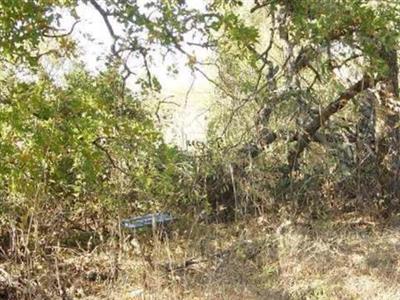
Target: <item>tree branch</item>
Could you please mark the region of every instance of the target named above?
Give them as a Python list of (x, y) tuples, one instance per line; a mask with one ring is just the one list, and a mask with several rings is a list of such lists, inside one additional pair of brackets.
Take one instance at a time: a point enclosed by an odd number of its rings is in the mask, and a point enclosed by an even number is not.
[(100, 14), (102, 17), (110, 34), (114, 40), (118, 39), (118, 35), (116, 35), (108, 17), (109, 17), (109, 14), (98, 4), (96, 0), (90, 0), (90, 2)]
[(100, 144), (100, 142), (103, 138), (104, 137), (100, 137), (98, 138), (92, 142), (92, 144), (102, 151), (107, 157), (112, 166), (113, 167), (118, 170), (122, 173), (128, 176), (130, 175), (130, 174), (120, 167), (117, 164), (114, 160), (109, 152), (105, 147)]
[[(74, 22), (74, 23), (71, 27), (69, 31), (65, 33), (57, 35), (55, 34), (50, 34), (44, 33), (43, 35), (44, 37), (53, 38), (60, 38), (68, 36), (72, 34), (76, 26), (80, 21), (78, 20)], [(57, 29), (53, 28), (50, 29), (57, 31)]]
[(255, 6), (250, 9), (250, 13), (253, 13), (258, 10), (268, 5), (270, 3), (267, 1), (263, 3), (258, 3), (258, 1), (255, 1)]
[(316, 117), (303, 129), (303, 133), (296, 138), (297, 144), (294, 150), (290, 151), (288, 159), (289, 165), (293, 168), (297, 166), (297, 160), (300, 155), (312, 140), (314, 136), (317, 132), (329, 119), (333, 115), (345, 107), (347, 103), (357, 95), (362, 92), (371, 87), (375, 84), (375, 80), (371, 77), (366, 74), (362, 79), (342, 93), (339, 96), (336, 100), (329, 104), (326, 108), (322, 110), (320, 114)]

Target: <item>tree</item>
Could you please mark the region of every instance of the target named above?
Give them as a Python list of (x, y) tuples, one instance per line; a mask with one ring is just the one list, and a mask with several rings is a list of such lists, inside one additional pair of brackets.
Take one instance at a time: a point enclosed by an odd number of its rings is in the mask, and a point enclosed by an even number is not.
[[(110, 62), (121, 74), (123, 96), (127, 77), (134, 77), (143, 89), (160, 90), (161, 86), (152, 70), (154, 56), (178, 52), (186, 56), (189, 68), (205, 76), (216, 86), (221, 98), (230, 99), (232, 109), (224, 113), (227, 120), (226, 127), (215, 129), (215, 135), (225, 135), (231, 133), (230, 139), (241, 145), (242, 149), (251, 149), (251, 156), (256, 157), (272, 144), (285, 145), (286, 165), (285, 177), (302, 168), (303, 156), (311, 153), (312, 144), (317, 143), (323, 147), (332, 143), (337, 148), (353, 135), (358, 116), (350, 116), (347, 123), (340, 121), (340, 113), (348, 111), (351, 104), (366, 99), (374, 99), (375, 137), (374, 141), (375, 161), (378, 170), (377, 177), (384, 192), (389, 195), (397, 193), (399, 166), (398, 156), (399, 134), (397, 126), (398, 118), (394, 112), (398, 106), (398, 63), (396, 46), (398, 41), (400, 4), (396, 1), (366, 1), (360, 0), (338, 1), (275, 0), (255, 1), (253, 6), (237, 1), (214, 0), (204, 6), (204, 10), (193, 9), (184, 1), (179, 0), (136, 2), (113, 0), (89, 0), (85, 1), (20, 1), (18, 5), (7, 1), (1, 4), (4, 12), (0, 20), (0, 52), (7, 62), (21, 61), (31, 66), (36, 64), (41, 56), (40, 45), (50, 39), (60, 40), (71, 32), (60, 33), (55, 25), (61, 16), (56, 9), (63, 7), (75, 15), (74, 11), (78, 5), (90, 5), (101, 16), (113, 42), (110, 52)], [(244, 111), (258, 116), (255, 126), (250, 126), (249, 117), (243, 131), (246, 142), (242, 141), (234, 130), (229, 131), (229, 127), (234, 123), (241, 127), (236, 115)], [(218, 55), (217, 59), (204, 62), (198, 60), (194, 50), (199, 47), (213, 49)], [(219, 68), (218, 79), (211, 78), (203, 68), (206, 63)], [(132, 58), (141, 65), (134, 71), (130, 62)], [(64, 43), (59, 44), (70, 54), (72, 50)], [(114, 160), (103, 151), (112, 165)], [(94, 143), (98, 150), (102, 151), (102, 145)], [(268, 26), (267, 34), (262, 30), (262, 26)], [(285, 119), (282, 123), (276, 122), (278, 117)], [(258, 15), (258, 22), (251, 19)]]
[[(22, 1), (24, 0), (10, 1), (5, 0), (0, 3), (0, 11), (2, 12), (0, 16), (0, 51), (1, 61), (16, 63), (26, 63), (31, 66), (36, 66), (38, 59), (49, 52), (40, 52), (40, 45), (47, 39), (56, 39), (61, 40), (70, 34), (68, 33), (58, 33), (57, 24), (61, 16), (59, 9), (65, 7), (73, 9), (77, 2), (73, 0), (54, 0)], [(72, 46), (64, 39), (64, 46)], [(52, 50), (53, 53), (57, 51)]]
[[(339, 118), (340, 112), (349, 110), (349, 104), (359, 102), (363, 98), (371, 99), (371, 93), (377, 95), (374, 101), (375, 121), (375, 138), (374, 145), (377, 170), (376, 178), (380, 183), (385, 195), (397, 194), (399, 164), (397, 152), (398, 146), (398, 63), (396, 47), (399, 29), (399, 3), (394, 1), (366, 1), (256, 1), (254, 7), (248, 8), (253, 15), (265, 16), (263, 20), (252, 23), (264, 43), (247, 44), (247, 50), (235, 47), (228, 35), (226, 46), (219, 53), (227, 58), (242, 54), (241, 61), (237, 60), (234, 68), (232, 60), (225, 66), (224, 77), (233, 70), (242, 75), (229, 83), (221, 79), (221, 83), (225, 90), (232, 91), (234, 86), (244, 87), (243, 81), (247, 79), (250, 87), (248, 92), (243, 94), (243, 90), (235, 95), (237, 103), (228, 119), (230, 120), (252, 102), (259, 102), (259, 111), (272, 110), (272, 116), (278, 116), (287, 120), (283, 128), (277, 128), (273, 134), (267, 127), (267, 144), (276, 142), (284, 138), (289, 146), (287, 166), (292, 170), (298, 170), (302, 154), (313, 141), (323, 145), (330, 141), (336, 140), (334, 148), (345, 142), (333, 125)], [(340, 128), (350, 130), (346, 135), (355, 133), (355, 114), (346, 119), (354, 120), (345, 124), (341, 123)], [(243, 58), (247, 57), (248, 69), (254, 74), (250, 77), (243, 77)], [(236, 6), (224, 6), (226, 14), (233, 13), (239, 14), (243, 9)], [(264, 145), (257, 146), (255, 141), (261, 137), (256, 135), (252, 143), (258, 150), (251, 151), (253, 156), (262, 153)], [(261, 28), (266, 25), (270, 28), (266, 39)], [(242, 13), (242, 20), (251, 23), (248, 15)], [(284, 104), (291, 109), (284, 114)], [(291, 126), (290, 120), (295, 120), (295, 126)]]

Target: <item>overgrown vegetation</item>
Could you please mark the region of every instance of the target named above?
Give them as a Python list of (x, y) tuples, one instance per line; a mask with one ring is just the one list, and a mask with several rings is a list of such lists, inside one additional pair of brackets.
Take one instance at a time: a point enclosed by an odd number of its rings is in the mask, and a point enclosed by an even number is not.
[[(124, 1), (117, 0), (35, 1), (0, 1), (0, 299), (18, 299), (133, 298), (137, 297), (235, 299), (398, 299), (399, 258), (395, 254), (399, 242), (396, 229), (399, 213), (400, 186), (399, 71), (397, 54), (400, 28), (400, 3), (396, 0), (319, 0), (209, 1), (199, 6), (184, 0)], [(163, 86), (158, 77), (163, 68), (172, 76), (183, 66), (169, 62), (174, 57), (186, 61), (185, 67), (208, 80), (215, 91), (210, 111), (206, 141), (188, 151), (165, 142), (163, 131), (167, 125), (160, 122)], [(91, 73), (81, 56), (79, 42), (72, 35), (82, 20), (79, 11), (84, 6), (99, 16), (112, 41), (103, 71)], [(132, 232), (121, 229), (121, 220), (127, 216), (170, 210), (178, 218), (169, 233), (156, 231)], [(68, 17), (74, 20), (70, 29), (61, 29), (62, 20)], [(68, 67), (56, 76), (49, 70), (60, 64)], [(211, 53), (205, 60), (204, 51)]]

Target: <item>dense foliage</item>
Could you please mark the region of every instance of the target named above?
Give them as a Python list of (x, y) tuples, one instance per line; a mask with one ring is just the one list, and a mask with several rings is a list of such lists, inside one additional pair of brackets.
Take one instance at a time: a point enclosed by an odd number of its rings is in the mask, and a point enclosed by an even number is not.
[[(49, 275), (50, 289), (30, 283), (30, 276), (59, 254), (61, 247), (77, 246), (91, 251), (95, 239), (118, 238), (120, 252), (126, 240), (119, 223), (126, 216), (161, 211), (195, 213), (195, 220), (231, 220), (249, 213), (282, 212), (307, 213), (310, 218), (323, 214), (364, 210), (387, 217), (398, 213), (400, 194), (400, 137), (399, 64), (400, 0), (212, 0), (208, 1), (162, 0), (0, 0), (0, 258), (26, 264), (21, 273), (29, 279), (17, 282), (31, 298), (39, 290), (51, 300), (55, 294), (68, 300), (62, 286), (56, 258), (57, 279)], [(159, 116), (169, 98), (162, 98), (163, 86), (158, 77), (162, 68), (174, 75), (184, 66), (195, 75), (205, 77), (214, 88), (206, 141), (186, 151), (164, 141), (165, 126)], [(102, 21), (104, 32), (112, 39), (103, 71), (90, 73), (88, 63), (82, 59), (77, 36), (87, 37), (80, 12), (82, 8), (88, 9)], [(50, 70), (55, 66), (54, 57), (64, 69), (56, 76)], [(6, 281), (0, 268), (0, 298)], [(142, 258), (155, 270), (154, 264), (145, 252)], [(65, 19), (73, 20), (70, 28), (65, 28)], [(81, 35), (74, 33), (78, 27)]]
[[(281, 198), (305, 204), (307, 208), (317, 201), (316, 209), (320, 210), (325, 205), (337, 207), (341, 199), (345, 199), (345, 206), (375, 208), (376, 203), (397, 203), (399, 166), (398, 153), (399, 138), (398, 125), (398, 63), (397, 52), (399, 18), (397, 1), (258, 1), (253, 6), (223, 8), (229, 12), (237, 12), (241, 19), (258, 32), (257, 38), (245, 48), (230, 43), (231, 39), (228, 34), (218, 49), (220, 55), (216, 63), (219, 68), (220, 97), (226, 105), (220, 112), (216, 110), (210, 137), (226, 136), (227, 147), (239, 144), (239, 153), (245, 151), (253, 161), (244, 168), (247, 178), (242, 185), (245, 191), (250, 186), (257, 198)], [(243, 180), (243, 166), (237, 166), (239, 181)], [(370, 181), (377, 183), (371, 187)]]
[[(398, 68), (397, 46), (399, 41), (400, 5), (398, 1), (349, 0), (345, 1), (274, 0), (254, 1), (209, 1), (197, 9), (183, 0), (152, 1), (86, 0), (79, 1), (21, 0), (0, 3), (0, 152), (1, 159), (0, 172), (0, 215), (3, 223), (25, 229), (33, 222), (45, 222), (48, 228), (54, 225), (85, 224), (82, 220), (90, 217), (92, 222), (105, 224), (118, 216), (164, 208), (186, 209), (198, 201), (215, 209), (221, 204), (244, 212), (285, 200), (317, 211), (327, 204), (334, 208), (338, 197), (356, 208), (360, 202), (371, 208), (373, 202), (393, 209), (400, 192)], [(207, 146), (190, 154), (164, 143), (162, 135), (146, 105), (146, 100), (163, 90), (156, 73), (157, 62), (167, 61), (174, 53), (183, 57), (192, 71), (207, 78), (215, 87), (215, 103), (219, 104), (211, 112)], [(62, 80), (52, 78), (47, 68), (51, 61), (42, 59), (54, 54), (71, 64), (78, 55), (71, 33), (80, 20), (78, 9), (86, 5), (100, 16), (112, 40), (106, 70), (98, 75), (89, 74), (83, 65), (66, 74)], [(66, 14), (77, 20), (70, 30), (60, 29), (61, 20)], [(213, 55), (203, 62), (196, 49), (212, 51)], [(167, 69), (176, 73), (175, 64), (168, 64)], [(42, 219), (49, 210), (55, 218)]]
[(43, 224), (56, 230), (55, 223), (64, 227), (66, 220), (78, 220), (92, 216), (100, 217), (97, 223), (108, 223), (108, 216), (126, 215), (128, 211), (145, 211), (152, 210), (172, 204), (179, 185), (176, 168), (177, 151), (164, 144), (150, 117), (137, 99), (122, 92), (122, 80), (115, 71), (108, 71), (95, 77), (79, 69), (67, 76), (65, 86), (60, 87), (44, 74), (35, 82), (21, 82), (16, 78), (9, 77), (3, 80), (3, 100), (0, 106), (0, 154), (3, 160), (0, 168), (1, 198), (0, 213), (4, 222), (28, 227), (31, 218), (40, 218), (50, 210), (53, 217), (42, 219)]

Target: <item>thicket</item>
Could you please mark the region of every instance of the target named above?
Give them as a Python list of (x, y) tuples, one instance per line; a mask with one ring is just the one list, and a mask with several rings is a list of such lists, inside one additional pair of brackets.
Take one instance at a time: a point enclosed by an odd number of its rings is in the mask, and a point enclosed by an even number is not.
[[(396, 1), (313, 1), (309, 0), (211, 1), (198, 11), (183, 1), (82, 1), (17, 1), (0, 2), (0, 213), (0, 257), (4, 259), (23, 257), (30, 251), (45, 251), (47, 246), (67, 241), (70, 233), (75, 231), (106, 235), (117, 231), (121, 218), (134, 214), (167, 210), (181, 214), (204, 211), (213, 219), (221, 217), (226, 220), (248, 213), (274, 213), (284, 208), (297, 212), (305, 211), (314, 215), (363, 209), (388, 215), (397, 213), (400, 194), (398, 48), (400, 21), (400, 3)], [(145, 101), (156, 99), (162, 88), (154, 71), (161, 56), (167, 61), (172, 52), (187, 59), (187, 67), (197, 74), (205, 76), (215, 87), (215, 98), (205, 147), (186, 152), (164, 142), (162, 132)], [(59, 21), (68, 13), (79, 22), (78, 5), (89, 5), (102, 19), (113, 41), (106, 70), (94, 75), (85, 70), (85, 65), (73, 67), (60, 82), (45, 70), (52, 60), (75, 62), (79, 60), (76, 41), (70, 36), (77, 23), (67, 32), (58, 30)], [(212, 51), (213, 55), (203, 62), (195, 55), (198, 47)], [(126, 86), (133, 78), (134, 88)]]

